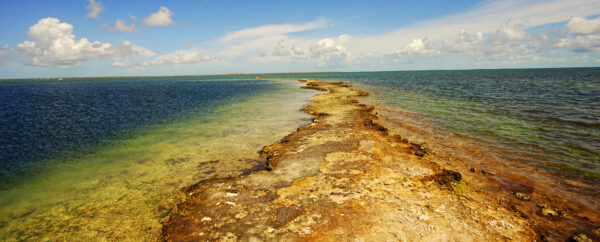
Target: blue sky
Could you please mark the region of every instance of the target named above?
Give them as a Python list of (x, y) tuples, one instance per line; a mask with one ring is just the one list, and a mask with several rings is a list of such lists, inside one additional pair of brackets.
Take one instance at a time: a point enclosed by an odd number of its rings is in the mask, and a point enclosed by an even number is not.
[(0, 6), (0, 78), (79, 76), (146, 75), (185, 75), (242, 72), (344, 71), (505, 68), (600, 66), (600, 0), (516, 1), (512, 0), (460, 1), (248, 1), (222, 0), (166, 1), (58, 0), (54, 1), (2, 0)]

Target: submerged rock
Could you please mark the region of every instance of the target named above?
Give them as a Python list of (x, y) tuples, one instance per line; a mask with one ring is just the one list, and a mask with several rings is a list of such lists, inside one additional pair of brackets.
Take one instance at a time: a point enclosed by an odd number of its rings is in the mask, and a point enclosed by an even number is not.
[[(182, 201), (163, 224), (163, 238), (168, 241), (212, 241), (216, 240), (269, 241), (351, 241), (355, 240), (376, 241), (433, 241), (447, 238), (462, 241), (491, 241), (501, 235), (519, 241), (531, 240), (533, 233), (524, 219), (505, 209), (487, 194), (470, 192), (473, 188), (462, 180), (461, 173), (443, 168), (434, 152), (422, 159), (426, 152), (424, 148), (397, 135), (390, 134), (379, 122), (373, 106), (362, 104), (356, 99), (361, 96), (358, 90), (343, 84), (304, 80), (309, 88), (328, 92), (316, 96), (301, 110), (315, 117), (314, 123), (300, 128), (280, 141), (264, 148), (259, 153), (269, 171), (259, 170), (237, 176), (203, 180), (186, 190), (195, 194)], [(491, 217), (503, 219), (494, 226), (489, 226)], [(427, 209), (423, 209), (423, 202), (427, 201)]]
[(524, 193), (519, 192), (515, 192), (514, 194), (517, 199), (525, 201), (529, 201), (532, 200), (531, 196), (528, 195)]
[(410, 147), (410, 151), (415, 155), (418, 156), (423, 157), (426, 153), (425, 149), (420, 145), (415, 144)]
[(171, 158), (164, 160), (165, 163), (170, 165), (174, 165), (185, 162), (189, 161), (191, 159), (188, 157), (179, 157), (175, 158)]
[(441, 185), (450, 186), (452, 183), (461, 181), (462, 177), (462, 175), (458, 172), (450, 170), (443, 169), (441, 173), (434, 175), (434, 180), (437, 182)]
[(570, 237), (568, 241), (573, 242), (592, 242), (592, 240), (586, 235), (582, 233), (577, 233)]
[(539, 213), (544, 216), (550, 217), (563, 216), (563, 217), (566, 216), (566, 213), (550, 205), (544, 204), (538, 204), (537, 206), (540, 208)]

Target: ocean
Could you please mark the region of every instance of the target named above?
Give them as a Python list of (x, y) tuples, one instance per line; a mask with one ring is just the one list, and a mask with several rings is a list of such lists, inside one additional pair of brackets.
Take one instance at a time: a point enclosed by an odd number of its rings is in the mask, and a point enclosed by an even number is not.
[(116, 238), (154, 238), (180, 189), (202, 179), (239, 174), (262, 164), (255, 152), (310, 122), (307, 115), (298, 110), (317, 92), (299, 89), (298, 77), (348, 82), (372, 94), (363, 101), (374, 104), (386, 125), (396, 133), (423, 146), (430, 152), (451, 162), (457, 161), (477, 169), (495, 173), (498, 182), (507, 186), (535, 187), (587, 205), (596, 212), (600, 211), (596, 201), (600, 193), (600, 68), (552, 69), (358, 72), (213, 76), (115, 78), (49, 80), (13, 80), (0, 82), (0, 234), (2, 239), (52, 239), (89, 238), (107, 234)]
[(314, 91), (301, 89), (297, 80), (264, 80), (236, 79), (229, 76), (197, 76), (190, 77), (112, 78), (49, 80), (13, 80), (0, 82), (0, 170), (0, 240), (75, 240), (106, 238), (130, 240), (137, 239), (156, 240), (160, 234), (161, 222), (168, 215), (179, 196), (180, 190), (203, 179), (236, 175), (265, 166), (259, 159), (257, 151), (310, 122), (309, 116), (299, 110)]

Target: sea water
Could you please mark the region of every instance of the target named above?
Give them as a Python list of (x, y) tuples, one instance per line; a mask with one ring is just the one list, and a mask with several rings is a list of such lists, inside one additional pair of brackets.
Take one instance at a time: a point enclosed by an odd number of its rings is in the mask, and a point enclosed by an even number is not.
[(49, 80), (13, 80), (0, 82), (0, 240), (71, 240), (98, 239), (119, 240), (158, 239), (162, 220), (169, 214), (179, 195), (181, 189), (203, 179), (214, 177), (237, 175), (262, 164), (256, 152), (311, 120), (299, 110), (314, 91), (300, 89), (298, 81), (242, 80), (224, 76), (193, 77), (115, 78)]
[(25, 80), (0, 82), (0, 133), (0, 153), (2, 157), (2, 194), (0, 198), (0, 236), (11, 239), (43, 238), (58, 239), (103, 237), (107, 239), (154, 238), (159, 230), (161, 218), (167, 216), (180, 188), (208, 177), (238, 174), (260, 163), (255, 153), (260, 147), (274, 142), (308, 121), (306, 115), (298, 111), (307, 98), (316, 93), (299, 90), (293, 79), (308, 78), (349, 82), (370, 92), (369, 102), (374, 102), (387, 124), (405, 138), (424, 145), (435, 155), (497, 173), (496, 179), (513, 176), (568, 200), (580, 202), (599, 212), (597, 200), (600, 196), (600, 68), (565, 68), (556, 69), (360, 72), (260, 75), (269, 81), (241, 80), (228, 76), (166, 77), (131, 79), (99, 79), (39, 81)]
[(497, 174), (489, 177), (499, 183), (488, 189), (509, 192), (543, 193), (552, 199), (575, 205), (593, 214), (584, 216), (596, 216), (600, 211), (600, 149), (600, 68), (563, 68), (559, 69), (529, 69), (408, 71), (303, 74), (303, 78), (310, 78), (349, 82), (373, 94), (366, 101), (375, 104), (383, 122), (395, 132), (413, 142), (423, 145), (446, 165), (461, 165)]

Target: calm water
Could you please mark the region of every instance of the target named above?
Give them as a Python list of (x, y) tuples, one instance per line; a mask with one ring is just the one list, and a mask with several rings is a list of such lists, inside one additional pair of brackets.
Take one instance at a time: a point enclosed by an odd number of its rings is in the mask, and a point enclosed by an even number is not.
[[(3, 160), (0, 164), (0, 184), (6, 184), (11, 181), (27, 175), (41, 165), (40, 162), (60, 162), (66, 157), (72, 158), (86, 153), (86, 149), (107, 141), (117, 136), (143, 128), (149, 125), (165, 122), (178, 118), (192, 110), (205, 113), (204, 116), (211, 116), (212, 107), (226, 102), (232, 99), (269, 91), (275, 87), (269, 82), (246, 81), (205, 81), (195, 78), (174, 78), (144, 79), (128, 78), (123, 80), (114, 79), (76, 80), (58, 81), (58, 80), (23, 83), (17, 82), (0, 84), (0, 156)], [(55, 159), (49, 161), (49, 156)]]
[(84, 239), (131, 240), (137, 239), (156, 240), (161, 227), (160, 223), (170, 212), (177, 199), (180, 189), (206, 178), (239, 174), (262, 163), (256, 152), (263, 146), (271, 144), (309, 121), (307, 115), (298, 110), (314, 92), (302, 89), (296, 80), (236, 80), (220, 76), (197, 77), (177, 77), (147, 78), (14, 81), (0, 83), (0, 133), (0, 149), (2, 180), (0, 187), (0, 240), (80, 240)]
[(575, 180), (583, 182), (584, 190), (573, 190), (575, 199), (595, 199), (586, 196), (587, 190), (599, 194), (600, 171), (600, 68), (549, 69), (379, 72), (292, 74), (261, 75), (265, 81), (234, 79), (240, 76), (217, 76), (52, 80), (20, 80), (0, 82), (0, 239), (55, 239), (89, 238), (122, 239), (141, 238), (154, 239), (160, 228), (160, 221), (168, 214), (180, 188), (205, 178), (238, 173), (260, 163), (255, 152), (261, 147), (274, 142), (307, 122), (307, 115), (297, 111), (314, 92), (300, 89), (296, 79), (307, 78), (349, 81), (371, 91), (373, 99), (399, 127), (414, 131), (404, 133), (417, 142), (447, 145), (449, 153), (465, 152), (464, 162), (477, 164), (483, 153), (496, 158), (496, 166), (515, 166), (538, 182), (535, 170), (549, 172), (552, 176), (544, 178), (550, 186), (557, 180)]
[(579, 68), (575, 69), (541, 69), (493, 70), (435, 71), (376, 72), (315, 74), (305, 75), (309, 77), (334, 80), (346, 80), (364, 85), (387, 105), (403, 108), (418, 115), (421, 121), (426, 121), (449, 133), (454, 133), (481, 141), (490, 146), (502, 148), (516, 154), (512, 157), (505, 158), (527, 157), (527, 162), (536, 162), (540, 167), (563, 172), (582, 178), (600, 178), (600, 68)]

